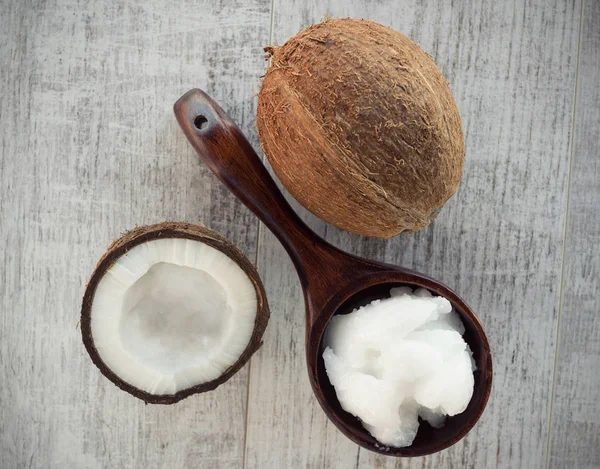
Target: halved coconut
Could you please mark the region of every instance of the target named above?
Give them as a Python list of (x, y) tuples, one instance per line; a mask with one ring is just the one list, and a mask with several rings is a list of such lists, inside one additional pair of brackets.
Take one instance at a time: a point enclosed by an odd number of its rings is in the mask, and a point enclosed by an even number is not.
[(212, 390), (224, 382), (243, 366), (262, 343), (261, 338), (270, 316), (264, 289), (256, 270), (240, 250), (219, 235), (203, 227), (182, 223), (163, 223), (135, 229), (114, 242), (99, 262), (87, 286), (82, 305), (81, 326), (83, 341), (92, 360), (104, 375), (120, 388), (149, 403), (172, 404), (192, 394)]

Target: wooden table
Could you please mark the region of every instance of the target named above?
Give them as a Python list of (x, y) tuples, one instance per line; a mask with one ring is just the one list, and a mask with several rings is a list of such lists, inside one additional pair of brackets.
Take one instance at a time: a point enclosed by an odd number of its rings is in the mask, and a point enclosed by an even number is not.
[[(599, 468), (600, 456), (600, 0), (458, 1), (454, 0), (305, 1), (263, 0), (144, 0), (2, 0), (0, 10), (0, 468), (343, 468)], [(300, 209), (305, 220), (326, 239), (351, 252), (423, 271), (447, 283), (470, 302), (487, 329), (494, 354), (494, 387), (486, 413), (468, 437), (443, 453), (411, 460), (393, 460), (360, 449), (330, 425), (311, 393), (305, 368), (303, 303), (297, 277), (279, 242), (200, 163), (175, 122), (171, 104), (190, 87), (202, 87), (224, 106), (258, 147), (255, 127), (256, 93), (266, 66), (261, 47), (285, 40), (306, 25), (319, 21), (324, 14), (375, 19), (410, 36), (432, 55), (448, 79), (462, 115), (468, 155), (461, 187), (433, 225), (421, 232), (384, 241), (358, 237), (328, 226)], [(88, 277), (110, 240), (134, 226), (166, 220), (202, 222), (236, 242), (259, 267), (273, 312), (263, 347), (237, 376), (214, 392), (189, 398), (174, 406), (149, 406), (114, 387), (92, 364), (83, 347), (78, 326), (80, 300)]]

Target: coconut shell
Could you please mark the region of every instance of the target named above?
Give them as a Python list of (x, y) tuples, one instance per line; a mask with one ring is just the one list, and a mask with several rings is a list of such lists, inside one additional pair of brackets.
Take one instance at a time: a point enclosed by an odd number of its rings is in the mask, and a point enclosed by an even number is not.
[[(266, 294), (257, 270), (240, 249), (215, 232), (204, 227), (187, 223), (165, 222), (160, 224), (138, 227), (128, 232), (113, 243), (99, 261), (87, 285), (83, 298), (80, 323), (83, 342), (93, 362), (106, 377), (121, 389), (148, 403), (159, 404), (173, 404), (193, 394), (211, 391), (230, 378), (249, 360), (252, 355), (262, 344), (262, 337), (268, 322), (270, 314)], [(132, 248), (145, 242), (164, 238), (184, 238), (199, 241), (221, 251), (238, 264), (254, 285), (257, 297), (257, 314), (254, 328), (250, 341), (238, 360), (217, 379), (188, 388), (171, 395), (155, 395), (139, 389), (124, 381), (104, 363), (95, 346), (91, 330), (91, 312), (94, 295), (99, 282), (114, 262)]]
[(257, 124), (262, 147), (276, 174), (288, 191), (307, 209), (326, 221), (343, 229), (363, 235), (386, 238), (404, 231), (412, 232), (424, 228), (437, 216), (439, 210), (458, 187), (463, 167), (464, 143), (460, 116), (447, 82), (430, 56), (406, 36), (372, 21), (347, 19), (328, 19), (297, 34), (280, 47), (264, 48), (272, 59), (259, 92)]

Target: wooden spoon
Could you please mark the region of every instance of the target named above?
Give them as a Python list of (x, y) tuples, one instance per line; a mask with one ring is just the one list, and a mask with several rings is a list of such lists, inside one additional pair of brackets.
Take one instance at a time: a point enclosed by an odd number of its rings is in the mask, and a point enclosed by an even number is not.
[[(327, 416), (345, 435), (358, 444), (372, 451), (392, 456), (420, 456), (442, 450), (455, 443), (467, 434), (482, 414), (491, 391), (492, 375), (492, 363), (490, 349), (485, 333), (476, 315), (458, 295), (441, 283), (417, 272), (357, 257), (344, 252), (326, 242), (309, 229), (288, 204), (263, 164), (240, 130), (219, 106), (203, 91), (195, 89), (188, 92), (175, 103), (174, 110), (181, 128), (200, 157), (230, 190), (261, 219), (280, 241), (293, 261), (304, 291), (306, 312), (306, 356), (310, 382), (317, 398)], [(412, 446), (402, 448), (389, 447), (380, 443), (371, 436), (358, 419), (342, 409), (325, 371), (322, 338), (329, 320), (335, 314), (344, 314), (375, 299), (387, 297), (391, 288), (402, 285), (425, 288), (434, 294), (447, 298), (461, 318), (466, 330), (464, 338), (471, 348), (477, 367), (473, 396), (467, 408), (463, 413), (447, 419), (443, 427), (436, 429), (422, 421)]]

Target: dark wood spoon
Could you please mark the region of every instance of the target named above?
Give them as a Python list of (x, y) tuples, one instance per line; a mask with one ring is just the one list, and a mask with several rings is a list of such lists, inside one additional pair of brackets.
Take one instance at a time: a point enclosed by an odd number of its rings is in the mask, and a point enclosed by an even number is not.
[[(417, 272), (357, 257), (344, 252), (326, 242), (309, 229), (288, 204), (272, 178), (240, 130), (221, 108), (203, 91), (195, 89), (188, 92), (175, 103), (174, 110), (182, 130), (203, 161), (238, 198), (257, 215), (277, 237), (291, 257), (301, 282), (305, 298), (307, 328), (306, 333), (306, 357), (310, 381), (314, 392), (325, 413), (344, 434), (358, 444), (372, 451), (393, 456), (420, 456), (443, 450), (464, 437), (482, 415), (490, 394), (492, 381), (492, 363), (490, 349), (485, 333), (476, 315), (458, 295), (441, 283)], [(471, 348), (477, 366), (473, 396), (467, 408), (463, 413), (447, 419), (443, 427), (436, 430), (423, 421), (412, 445), (404, 448), (389, 447), (376, 441), (356, 418), (342, 409), (326, 374), (322, 356), (323, 350), (322, 338), (329, 320), (335, 314), (344, 314), (375, 299), (389, 296), (390, 288), (401, 285), (426, 288), (434, 294), (447, 298), (461, 318), (466, 330), (464, 337)]]

